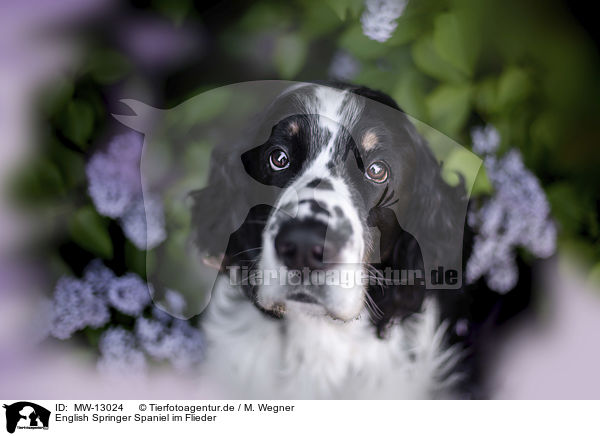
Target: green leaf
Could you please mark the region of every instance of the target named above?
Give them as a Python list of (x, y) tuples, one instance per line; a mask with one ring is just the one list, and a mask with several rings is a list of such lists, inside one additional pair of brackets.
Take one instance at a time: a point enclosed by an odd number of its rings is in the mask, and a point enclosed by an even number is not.
[(29, 164), (27, 170), (17, 173), (12, 185), (13, 194), (17, 202), (31, 203), (43, 200), (51, 200), (65, 192), (64, 182), (59, 169), (53, 162), (47, 159), (40, 159), (35, 162)]
[(392, 96), (404, 111), (413, 117), (425, 122), (429, 121), (429, 114), (428, 109), (425, 103), (425, 97), (426, 79), (418, 72), (409, 70), (401, 74), (391, 93)]
[(414, 39), (427, 29), (426, 25), (424, 22), (424, 15), (422, 14), (412, 12), (412, 7), (413, 3), (409, 2), (405, 11), (397, 20), (397, 26), (392, 35), (384, 44), (391, 47), (402, 45)]
[(547, 189), (547, 197), (551, 205), (553, 216), (557, 219), (564, 230), (572, 234), (577, 234), (583, 229), (586, 218), (586, 212), (593, 209), (593, 202), (586, 197), (581, 195), (576, 187), (567, 182), (560, 182), (550, 185)]
[(74, 92), (74, 86), (72, 80), (66, 77), (61, 77), (48, 89), (44, 91), (42, 98), (42, 103), (41, 105), (44, 111), (49, 117), (65, 107), (65, 106), (72, 97)]
[(73, 150), (66, 147), (55, 138), (53, 137), (50, 141), (49, 153), (52, 159), (60, 170), (65, 187), (68, 190), (73, 188), (85, 181), (85, 168), (84, 155), (81, 153)]
[(385, 55), (389, 49), (388, 47), (376, 41), (370, 39), (363, 34), (361, 26), (357, 23), (343, 33), (338, 42), (338, 46), (351, 54), (360, 60), (371, 60), (379, 58)]
[(113, 257), (113, 247), (111, 239), (107, 229), (107, 221), (96, 212), (92, 206), (85, 206), (77, 211), (71, 219), (69, 223), (69, 231), (72, 238), (78, 245), (90, 252), (102, 258), (108, 259)]
[(307, 46), (305, 41), (297, 35), (289, 34), (281, 37), (277, 42), (274, 54), (274, 64), (281, 78), (286, 79), (293, 79), (301, 69), (305, 60), (307, 52)]
[(330, 7), (340, 20), (344, 21), (349, 18), (356, 17), (363, 7), (363, 0), (325, 0), (325, 3)]
[(188, 101), (173, 109), (167, 112), (167, 122), (171, 125), (178, 129), (183, 128), (188, 128), (197, 124), (207, 122), (213, 119), (225, 111), (231, 100), (232, 94), (231, 90), (226, 87), (220, 87), (203, 92)]
[(152, 4), (156, 10), (157, 10), (165, 16), (172, 20), (174, 24), (181, 25), (186, 16), (189, 14), (193, 7), (192, 0), (153, 0)]
[(122, 78), (130, 69), (130, 64), (126, 57), (117, 52), (110, 50), (98, 50), (93, 52), (93, 56), (88, 63), (88, 68), (93, 78), (101, 84), (110, 84)]
[(455, 148), (443, 162), (442, 171), (442, 175), (446, 182), (454, 186), (458, 185), (459, 179), (459, 174), (463, 176), (466, 186), (467, 192), (473, 195), (491, 191), (491, 185), (485, 174), (485, 170), (482, 167), (482, 160), (470, 151), (464, 148)]
[(498, 101), (497, 80), (495, 77), (488, 77), (476, 85), (474, 96), (474, 104), (478, 110), (489, 114), (497, 112), (499, 107)]
[(499, 79), (498, 84), (497, 93), (498, 105), (500, 109), (510, 109), (510, 108), (526, 99), (530, 93), (532, 85), (528, 75), (524, 70), (517, 67), (511, 67), (506, 69)]
[(303, 13), (303, 19), (300, 20), (301, 28), (301, 33), (305, 38), (313, 39), (331, 32), (339, 27), (343, 23), (340, 19), (328, 5), (318, 0), (308, 1), (304, 8)]
[(433, 40), (431, 35), (427, 35), (417, 40), (412, 46), (412, 55), (415, 65), (424, 73), (443, 82), (457, 83), (461, 83), (468, 79), (466, 75), (442, 58), (437, 52), (433, 44)]
[(87, 340), (89, 344), (92, 348), (96, 348), (98, 346), (100, 338), (102, 334), (105, 330), (104, 328), (94, 328), (88, 327), (83, 330)]
[[(274, 3), (254, 2), (248, 9), (246, 13), (240, 19), (238, 25), (243, 34), (255, 35), (265, 31), (266, 28), (270, 31), (282, 30), (289, 27), (291, 22), (291, 16), (292, 12), (289, 7), (289, 4), (285, 2)], [(235, 35), (231, 35), (237, 40), (240, 36), (238, 30)]]
[(94, 124), (94, 111), (91, 105), (84, 100), (74, 99), (68, 103), (60, 115), (58, 120), (62, 133), (70, 140), (81, 148), (86, 149), (88, 145), (88, 141), (92, 135)]
[(360, 73), (353, 79), (353, 82), (362, 85), (378, 89), (384, 92), (390, 93), (395, 85), (397, 78), (397, 74), (393, 71), (385, 71), (373, 66), (374, 67), (368, 67), (361, 69)]
[(468, 76), (472, 76), (479, 52), (480, 48), (480, 38), (470, 29), (468, 16), (460, 12), (443, 13), (435, 19), (433, 37), (433, 43), (436, 50), (440, 57)]
[(431, 125), (440, 130), (451, 137), (455, 137), (459, 135), (470, 113), (471, 107), (471, 97), (472, 93), (470, 85), (441, 85), (428, 96), (426, 100), (426, 104), (430, 113)]
[(137, 274), (145, 280), (147, 279), (147, 273), (155, 268), (156, 254), (154, 251), (146, 251), (140, 250), (131, 243), (128, 240), (125, 244), (125, 262), (129, 270)]

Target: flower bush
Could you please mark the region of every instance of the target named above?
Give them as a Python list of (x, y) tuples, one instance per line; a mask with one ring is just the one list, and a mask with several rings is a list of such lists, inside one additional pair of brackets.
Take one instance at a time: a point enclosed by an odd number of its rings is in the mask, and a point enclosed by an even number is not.
[[(195, 8), (190, 1), (138, 3), (119, 23), (126, 29), (137, 29), (136, 16), (151, 15), (161, 24), (153, 37), (153, 27), (143, 26), (142, 38), (131, 44), (131, 31), (114, 33), (105, 26), (90, 26), (80, 67), (63, 75), (39, 98), (39, 113), (46, 126), (38, 154), (18, 173), (13, 188), (14, 199), (44, 219), (46, 232), (36, 236), (33, 252), (56, 285), (48, 291), (52, 302), (50, 336), (62, 340), (80, 340), (96, 353), (101, 371), (146, 370), (154, 364), (167, 363), (182, 371), (190, 368), (202, 357), (203, 341), (194, 319), (181, 320), (153, 305), (146, 267), (153, 263), (153, 249), (164, 243), (170, 231), (164, 217), (169, 211), (159, 197), (142, 196), (140, 165), (143, 135), (118, 128), (110, 113), (122, 113), (119, 99), (144, 89), (155, 106), (171, 107), (204, 90), (230, 83), (259, 79), (314, 80), (328, 77), (356, 82), (389, 93), (408, 114), (472, 149), (485, 163), (474, 183), (469, 223), (479, 230), (466, 271), (469, 282), (483, 277), (498, 292), (509, 292), (517, 280), (516, 258), (525, 252), (544, 259), (555, 252), (576, 253), (591, 277), (600, 277), (600, 250), (598, 149), (595, 142), (599, 136), (597, 70), (597, 53), (560, 4), (548, 4), (543, 15), (530, 2), (457, 0), (343, 0), (274, 2), (264, 0), (237, 7), (235, 14), (220, 14)], [(182, 132), (193, 127), (196, 118), (205, 122), (218, 115), (223, 106), (215, 102), (173, 123)], [(186, 305), (176, 288), (164, 294), (172, 308)], [(203, 147), (190, 148), (207, 162)], [(462, 160), (448, 155), (445, 163), (457, 162), (459, 171)], [(207, 164), (197, 169), (199, 179), (205, 176)], [(158, 39), (162, 56), (153, 55)]]

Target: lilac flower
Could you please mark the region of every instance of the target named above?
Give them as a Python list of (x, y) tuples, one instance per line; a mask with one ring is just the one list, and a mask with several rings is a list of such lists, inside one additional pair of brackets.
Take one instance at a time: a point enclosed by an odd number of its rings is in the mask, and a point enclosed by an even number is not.
[(193, 369), (202, 359), (203, 357), (204, 344), (202, 335), (200, 330), (191, 326), (187, 321), (175, 319), (171, 328), (171, 336), (178, 345), (170, 359), (171, 362), (176, 369), (181, 371)]
[(116, 277), (109, 283), (107, 297), (110, 304), (119, 311), (127, 315), (136, 316), (140, 315), (143, 310), (150, 302), (150, 296), (148, 286), (140, 277), (133, 273), (129, 273), (122, 277)]
[(165, 240), (166, 236), (164, 214), (161, 201), (155, 196), (148, 195), (144, 197), (139, 196), (122, 215), (120, 221), (124, 232), (128, 239), (138, 248), (144, 250), (153, 248)]
[(142, 153), (143, 137), (134, 131), (113, 137), (105, 151), (100, 151), (94, 154), (87, 165), (86, 172), (88, 180), (88, 191), (99, 213), (112, 218), (119, 218), (125, 234), (138, 248), (144, 250), (153, 248), (166, 238), (164, 213), (160, 199), (152, 195), (143, 196), (142, 192), (140, 166)]
[(173, 314), (178, 315), (182, 315), (187, 305), (185, 300), (183, 296), (179, 293), (171, 289), (167, 289), (165, 293), (165, 301), (167, 305)]
[(155, 304), (155, 309), (157, 313), (156, 318), (171, 320), (173, 317), (184, 318), (183, 314), (187, 305), (185, 298), (179, 293), (171, 289), (166, 288), (164, 295), (164, 298), (160, 301), (157, 300), (157, 296), (152, 296)]
[(366, 0), (365, 5), (366, 9), (361, 16), (361, 22), (364, 35), (373, 40), (380, 42), (386, 42), (392, 35), (397, 26), (396, 20), (401, 16), (407, 4), (407, 0)]
[(170, 318), (170, 322), (166, 323), (164, 318), (160, 320), (144, 318), (140, 317), (136, 322), (135, 331), (139, 342), (144, 350), (154, 359), (160, 361), (168, 360), (175, 368), (182, 371), (191, 369), (202, 359), (204, 346), (202, 335), (199, 330), (193, 327), (186, 321)]
[(172, 343), (167, 341), (166, 338), (169, 332), (169, 328), (166, 323), (157, 320), (141, 317), (137, 319), (135, 326), (135, 333), (143, 349), (153, 358), (159, 360), (165, 360), (175, 351), (171, 348)]
[(146, 360), (143, 352), (137, 349), (135, 335), (131, 332), (119, 327), (108, 329), (101, 337), (99, 343), (99, 348), (101, 356), (97, 364), (99, 371), (113, 375), (122, 374), (137, 374), (144, 373), (146, 369)]
[(173, 317), (166, 311), (162, 308), (157, 305), (154, 305), (152, 309), (152, 315), (153, 319), (157, 320), (164, 324), (166, 324), (172, 321)]
[(349, 81), (356, 77), (360, 70), (360, 63), (350, 54), (342, 50), (337, 50), (332, 59), (329, 69), (329, 76), (334, 79)]
[(69, 277), (62, 277), (57, 283), (52, 302), (52, 313), (51, 334), (55, 337), (61, 339), (67, 339), (76, 331), (88, 326), (96, 328), (103, 326), (108, 322), (110, 315), (105, 300), (97, 294), (95, 288), (85, 281)]
[(515, 286), (518, 280), (518, 271), (515, 259), (515, 250), (519, 245), (541, 259), (553, 254), (556, 248), (556, 228), (550, 217), (550, 206), (537, 178), (526, 168), (518, 150), (511, 150), (499, 160), (493, 153), (497, 151), (500, 140), (498, 133), (491, 125), (483, 129), (474, 129), (472, 133), (473, 150), (483, 155), (487, 174), (495, 190), (495, 194), (480, 207), (469, 212), (468, 223), (478, 231), (475, 238), (471, 258), (467, 261), (466, 277), (469, 284), (484, 276), (490, 288), (502, 293), (507, 292)]
[(491, 154), (497, 152), (500, 142), (500, 136), (497, 130), (492, 125), (488, 125), (483, 128), (479, 127), (472, 130), (471, 134), (473, 143), (472, 148), (474, 153), (481, 155)]
[(133, 199), (141, 193), (140, 163), (143, 140), (141, 134), (132, 131), (115, 137), (110, 142), (106, 151), (100, 151), (94, 154), (87, 165), (86, 170), (88, 181), (88, 191), (98, 212), (106, 216), (114, 218), (121, 216), (128, 207)]
[(95, 259), (89, 263), (84, 272), (83, 280), (92, 287), (95, 294), (99, 297), (106, 299), (110, 285), (116, 277), (112, 270), (111, 270), (105, 266), (100, 259)]

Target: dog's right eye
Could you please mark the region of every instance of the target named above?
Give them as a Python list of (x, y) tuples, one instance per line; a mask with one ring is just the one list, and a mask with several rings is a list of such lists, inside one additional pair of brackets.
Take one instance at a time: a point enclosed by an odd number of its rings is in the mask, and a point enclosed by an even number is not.
[(270, 153), (269, 157), (269, 161), (271, 169), (275, 171), (280, 171), (288, 168), (290, 163), (287, 153), (281, 149), (276, 149)]

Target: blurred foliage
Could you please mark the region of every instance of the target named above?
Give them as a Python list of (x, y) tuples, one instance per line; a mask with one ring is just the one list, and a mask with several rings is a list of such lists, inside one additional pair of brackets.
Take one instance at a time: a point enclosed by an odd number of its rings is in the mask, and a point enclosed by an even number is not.
[[(169, 108), (199, 92), (225, 84), (260, 79), (314, 80), (327, 78), (333, 56), (339, 49), (351, 55), (360, 67), (353, 81), (391, 94), (409, 114), (468, 147), (473, 125), (494, 124), (502, 135), (502, 148), (519, 147), (529, 168), (542, 180), (561, 230), (559, 247), (575, 247), (598, 277), (600, 266), (599, 186), (600, 140), (598, 61), (597, 48), (562, 3), (508, 0), (410, 0), (391, 38), (382, 44), (363, 35), (360, 19), (365, 4), (360, 0), (310, 0), (239, 2), (221, 2), (211, 9), (191, 0), (163, 1), (132, 1), (130, 13), (160, 16), (176, 29), (187, 26), (201, 29), (206, 49), (173, 68), (163, 68), (160, 74), (139, 64), (115, 42), (110, 30), (93, 28), (87, 36), (90, 43), (80, 67), (52, 86), (40, 101), (40, 110), (50, 125), (40, 154), (17, 178), (15, 195), (19, 201), (39, 204), (40, 199), (74, 205), (56, 219), (68, 221), (68, 232), (51, 240), (53, 244), (79, 248), (61, 251), (61, 257), (76, 272), (80, 272), (86, 253), (113, 261), (116, 269), (129, 269), (142, 273), (141, 256), (129, 243), (117, 242), (122, 236), (97, 215), (85, 193), (84, 165), (89, 154), (106, 132), (110, 110), (128, 85), (146, 81), (156, 92), (153, 104)], [(197, 120), (205, 121), (221, 113), (229, 96), (214, 93), (212, 103), (172, 121), (174, 126), (189, 130)], [(457, 169), (470, 163), (459, 155), (446, 158), (446, 168)], [(474, 186), (474, 195), (491, 191), (483, 172)], [(190, 159), (207, 155), (206, 146), (190, 146)], [(199, 180), (204, 180), (206, 167), (199, 169)], [(50, 258), (56, 258), (52, 243), (48, 247)]]

